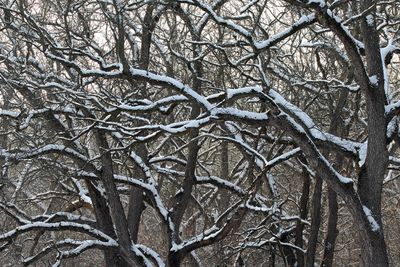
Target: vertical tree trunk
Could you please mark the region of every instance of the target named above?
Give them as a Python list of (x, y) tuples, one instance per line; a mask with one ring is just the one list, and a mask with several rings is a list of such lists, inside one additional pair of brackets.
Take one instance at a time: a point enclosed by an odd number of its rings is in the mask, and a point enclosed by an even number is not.
[[(337, 236), (339, 232), (337, 228), (338, 212), (337, 193), (330, 187), (328, 187), (328, 210), (329, 214), (328, 219), (327, 234), (324, 243), (324, 255), (321, 263), (321, 267), (330, 267), (333, 265), (334, 253), (336, 241)], [(329, 132), (338, 136), (344, 136), (347, 131), (345, 129), (345, 124), (341, 116), (343, 110), (346, 104), (349, 92), (345, 90), (340, 93), (340, 94), (337, 100), (337, 104), (332, 113), (332, 117)], [(343, 166), (344, 159), (342, 155), (336, 155), (336, 166), (340, 168)], [(350, 84), (353, 79), (353, 73), (351, 72), (347, 74), (347, 84)]]
[[(305, 167), (302, 168), (303, 185), (302, 189), (302, 193), (299, 206), (300, 206), (300, 217), (302, 220), (306, 220), (308, 211), (307, 209), (309, 197), (311, 180)], [(304, 226), (303, 222), (299, 221), (298, 221), (296, 226), (295, 235), (295, 245), (298, 247), (302, 248), (304, 247), (303, 240), (303, 234)], [(296, 252), (297, 264), (298, 267), (303, 267), (305, 262), (304, 256), (303, 252), (297, 250)]]
[[(372, 0), (361, 1), (361, 6), (362, 10), (369, 10), (361, 21), (361, 30), (364, 43), (367, 66), (367, 71), (370, 78), (370, 85), (366, 89), (366, 93), (368, 120), (368, 141), (366, 162), (364, 170), (361, 174), (359, 180), (358, 191), (365, 215), (364, 218), (364, 228), (360, 232), (362, 262), (363, 266), (388, 266), (388, 258), (385, 241), (383, 233), (381, 213), (381, 198), (383, 182), (388, 163), (388, 152), (386, 144), (386, 132), (387, 132), (384, 107), (386, 103), (386, 97), (384, 87), (383, 61), (381, 57), (380, 44), (378, 33), (376, 29), (376, 7), (372, 6), (377, 2)], [(380, 229), (374, 229), (373, 222), (370, 221), (375, 221)], [(370, 209), (370, 214), (365, 210)], [(367, 238), (367, 242), (363, 241)]]
[(329, 213), (327, 235), (324, 244), (324, 255), (322, 260), (321, 267), (331, 267), (333, 263), (335, 243), (338, 232), (337, 228), (338, 210), (337, 195), (335, 191), (330, 188), (328, 188)]
[(328, 189), (329, 212), (328, 224), (328, 228), (324, 244), (325, 249), (324, 250), (324, 256), (322, 260), (321, 267), (330, 267), (332, 266), (335, 249), (336, 238), (338, 234), (337, 224), (338, 214), (338, 209), (337, 196), (336, 192), (329, 188)]
[[(384, 237), (382, 231), (373, 231), (370, 229), (362, 231), (361, 250), (361, 266), (369, 267), (370, 266), (383, 266), (381, 267), (389, 266), (389, 264), (386, 245), (384, 241)], [(368, 242), (365, 242), (366, 237), (368, 240)]]
[(133, 253), (131, 247), (132, 243), (129, 232), (127, 220), (114, 179), (114, 174), (113, 163), (108, 142), (105, 135), (102, 131), (98, 130), (96, 133), (96, 142), (99, 149), (99, 153), (102, 154), (101, 159), (102, 168), (101, 171), (101, 179), (108, 197), (107, 202), (107, 206), (109, 209), (112, 221), (115, 228), (116, 236), (120, 245), (120, 251), (125, 253), (123, 256), (125, 260), (129, 262), (130, 265), (135, 266), (142, 266), (142, 259)]
[(140, 223), (142, 213), (145, 207), (143, 201), (144, 201), (143, 190), (142, 190), (138, 188), (131, 188), (129, 199), (128, 215), (127, 217), (129, 230), (131, 237), (133, 243), (137, 243)]
[[(226, 141), (222, 141), (221, 146), (221, 151), (220, 158), (221, 164), (220, 175), (222, 179), (227, 180), (228, 180), (229, 176), (229, 165), (228, 142)], [(225, 256), (224, 245), (227, 243), (222, 240), (216, 244), (217, 252), (217, 261), (218, 266), (223, 266), (226, 260)], [(225, 191), (221, 190), (218, 197), (219, 199), (218, 204), (219, 212), (221, 213), (227, 208), (229, 201), (229, 195)]]
[[(111, 237), (116, 238), (110, 213), (107, 204), (105, 200), (89, 180), (86, 184), (92, 201), (97, 223), (100, 230)], [(107, 267), (129, 267), (128, 263), (122, 258), (116, 250), (103, 250), (104, 255), (105, 265)]]
[[(132, 187), (130, 192), (129, 201), (128, 213), (127, 217), (129, 232), (131, 235), (132, 242), (136, 243), (138, 240), (139, 229), (141, 217), (145, 206), (144, 203), (144, 191), (139, 188)], [(153, 18), (154, 5), (149, 4), (147, 8), (144, 18), (143, 25), (143, 31), (141, 41), (140, 60), (139, 64), (140, 68), (147, 70), (149, 65), (150, 59), (150, 54), (151, 40), (152, 32), (159, 18)], [(136, 149), (137, 153), (143, 160), (147, 161), (148, 155), (148, 151), (146, 145), (139, 143)], [(141, 169), (138, 166), (135, 170), (139, 178), (146, 180), (146, 177)], [(146, 96), (146, 83), (140, 83), (138, 84), (144, 88), (141, 92), (142, 96)], [(135, 81), (131, 81), (132, 85), (135, 85)]]
[[(185, 178), (182, 185), (182, 191), (175, 196), (174, 203), (174, 209), (171, 215), (172, 220), (175, 226), (175, 232), (173, 238), (175, 242), (180, 242), (179, 231), (183, 217), (187, 209), (190, 204), (192, 191), (196, 183), (196, 170), (198, 154), (200, 147), (197, 138), (199, 134), (199, 129), (191, 129), (189, 133), (189, 141), (186, 167), (185, 172)], [(192, 54), (194, 58), (198, 57), (200, 53), (200, 47), (195, 43), (200, 41), (199, 36), (200, 36), (199, 29), (195, 29), (191, 22), (182, 11), (179, 6), (175, 6), (175, 10), (181, 17), (185, 21), (185, 25), (190, 29), (191, 37), (193, 42), (192, 47)], [(196, 92), (201, 93), (202, 88), (203, 64), (200, 60), (193, 63), (193, 69), (191, 74), (192, 88)], [(168, 256), (168, 266), (179, 266), (186, 255), (182, 255), (177, 253), (170, 253)], [(190, 115), (190, 119), (193, 119), (199, 116), (201, 112), (201, 108), (197, 105), (192, 107)]]
[(357, 211), (358, 217), (353, 210), (354, 217), (359, 228), (359, 234), (361, 249), (361, 259), (360, 266), (367, 267), (374, 266), (385, 267), (389, 265), (387, 250), (386, 244), (384, 239), (383, 230), (379, 223), (374, 218), (370, 212), (366, 210), (366, 206), (362, 205), (356, 208), (360, 210)]
[(311, 229), (306, 257), (306, 267), (314, 267), (316, 249), (317, 249), (318, 236), (321, 220), (321, 200), (323, 180), (317, 176), (315, 184), (315, 187), (312, 199), (311, 224)]

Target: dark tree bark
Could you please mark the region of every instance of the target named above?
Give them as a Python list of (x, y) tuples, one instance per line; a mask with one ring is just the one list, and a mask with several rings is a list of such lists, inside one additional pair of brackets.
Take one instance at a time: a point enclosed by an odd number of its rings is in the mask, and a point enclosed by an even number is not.
[[(307, 171), (304, 166), (303, 168), (302, 166), (302, 175), (303, 181), (302, 192), (299, 205), (300, 211), (300, 218), (303, 220), (307, 220), (308, 209), (307, 209), (309, 198), (311, 180)], [(300, 221), (298, 221), (296, 226), (295, 235), (295, 244), (297, 247), (304, 248), (303, 239), (304, 223)], [(297, 265), (299, 267), (303, 267), (305, 263), (304, 253), (300, 251), (296, 251)], [(304, 158), (302, 161), (303, 164), (307, 164)]]
[[(129, 231), (131, 235), (132, 242), (136, 243), (138, 241), (139, 229), (142, 214), (145, 207), (144, 200), (144, 192), (141, 188), (132, 187), (130, 193), (127, 220)], [(144, 17), (141, 44), (139, 66), (143, 69), (147, 70), (150, 62), (150, 52), (152, 32), (160, 17), (153, 17), (154, 5), (149, 5), (146, 9), (146, 13)], [(147, 163), (148, 151), (145, 144), (138, 144), (135, 149), (140, 157)], [(138, 86), (142, 87), (141, 94), (147, 97), (146, 90), (146, 83), (138, 83), (135, 81), (130, 81), (133, 86)], [(134, 168), (136, 176), (143, 180), (147, 180), (147, 178), (139, 166)], [(124, 51), (120, 52), (124, 54)]]
[(329, 211), (328, 222), (327, 234), (324, 243), (324, 255), (321, 263), (321, 267), (331, 267), (333, 263), (336, 238), (338, 234), (337, 224), (338, 216), (338, 210), (337, 195), (335, 191), (328, 187), (328, 197), (329, 205), (328, 207)]
[[(173, 238), (175, 242), (180, 241), (179, 235), (179, 231), (183, 217), (190, 203), (192, 191), (196, 183), (195, 173), (196, 169), (198, 152), (200, 148), (198, 142), (195, 138), (199, 135), (199, 129), (192, 129), (189, 134), (189, 141), (187, 159), (185, 174), (185, 178), (182, 185), (182, 192), (180, 192), (175, 196), (174, 203), (174, 209), (171, 215), (174, 224), (176, 228), (175, 236)], [(201, 78), (203, 74), (202, 64), (200, 61), (196, 61), (193, 65), (192, 80), (192, 87), (194, 91), (201, 92), (202, 83)], [(168, 266), (179, 266), (186, 255), (179, 253), (170, 252), (168, 256)], [(199, 40), (198, 32), (196, 32), (191, 23), (181, 11), (180, 7), (176, 7), (176, 11), (186, 23), (186, 25), (190, 30), (192, 39), (194, 42)], [(200, 107), (196, 105), (191, 110), (190, 118), (194, 119), (199, 116), (201, 111)], [(192, 45), (193, 51), (193, 56), (194, 58), (198, 56), (198, 46), (195, 44)]]
[(311, 227), (306, 256), (306, 262), (305, 267), (314, 267), (315, 257), (318, 241), (318, 235), (320, 227), (321, 221), (321, 202), (322, 190), (323, 180), (317, 176), (316, 179), (312, 199), (311, 222)]
[[(331, 267), (333, 263), (336, 240), (337, 236), (339, 232), (337, 228), (338, 214), (338, 209), (337, 194), (332, 188), (328, 187), (328, 219), (327, 232), (324, 243), (324, 252), (321, 264), (321, 267)], [(345, 136), (346, 131), (345, 128), (345, 124), (342, 118), (342, 113), (347, 101), (348, 93), (347, 91), (342, 91), (339, 95), (337, 101), (336, 106), (333, 110), (331, 117), (332, 117), (329, 131), (333, 134), (340, 136)], [(344, 158), (340, 155), (336, 155), (336, 164), (340, 169), (343, 165)], [(353, 78), (353, 74), (351, 70), (347, 75), (348, 77), (347, 83), (350, 84)]]
[[(329, 214), (322, 266), (333, 266), (336, 240), (339, 196), (349, 210), (358, 229), (362, 266), (388, 266), (388, 257), (382, 222), (382, 185), (388, 166), (388, 145), (398, 133), (398, 125), (387, 130), (387, 122), (400, 113), (400, 103), (388, 105), (385, 92), (385, 66), (399, 50), (396, 38), (398, 19), (391, 19), (392, 7), (398, 7), (397, 1), (282, 1), (283, 9), (274, 10), (275, 1), (129, 1), (115, 0), (106, 2), (67, 1), (65, 8), (57, 1), (22, 0), (1, 4), (0, 87), (0, 103), (9, 97), (3, 90), (10, 90), (12, 103), (0, 109), (0, 128), (7, 128), (7, 138), (0, 141), (0, 164), (5, 166), (4, 176), (18, 176), (25, 183), (18, 186), (50, 212), (39, 216), (25, 201), (0, 200), (0, 209), (16, 223), (14, 229), (0, 235), (0, 250), (9, 249), (20, 235), (61, 231), (43, 251), (36, 249), (45, 244), (33, 245), (27, 264), (54, 253), (57, 264), (91, 249), (103, 250), (106, 267), (142, 266), (146, 261), (163, 261), (170, 267), (198, 264), (194, 254), (198, 250), (199, 261), (209, 262), (201, 248), (212, 245), (219, 255), (211, 258), (224, 264), (224, 240), (229, 234), (229, 249), (239, 265), (270, 260), (269, 264), (274, 267), (279, 257), (288, 266), (315, 266), (321, 217), (321, 198), (323, 183), (328, 186)], [(298, 214), (293, 214), (291, 192), (293, 181), (277, 180), (276, 189), (283, 188), (281, 196), (272, 190), (269, 196), (263, 185), (269, 181), (270, 189), (275, 189), (267, 174), (287, 177), (298, 165), (291, 161), (283, 168), (274, 167), (300, 154), (302, 186)], [(142, 227), (150, 213), (142, 213), (145, 207), (151, 207), (159, 217), (150, 219), (162, 224), (162, 237), (156, 236), (156, 226)], [(312, 203), (308, 251), (304, 253), (305, 226), (310, 198)], [(57, 208), (59, 196), (73, 203), (85, 203), (94, 216), (80, 205)], [(352, 113), (355, 123), (344, 133), (345, 122), (340, 117)], [(56, 175), (37, 178), (46, 166), (56, 170)], [(31, 173), (19, 172), (25, 162), (33, 162), (34, 168)], [(315, 177), (314, 195), (310, 197), (311, 178)], [(335, 109), (332, 97), (340, 92)], [(343, 171), (344, 163), (356, 168)], [(220, 128), (229, 131), (229, 136), (224, 136)], [(395, 148), (392, 163), (398, 161)], [(310, 47), (317, 55), (316, 65)], [(268, 247), (272, 249), (269, 255), (263, 251)], [(377, 26), (384, 19), (388, 25)], [(65, 238), (72, 232), (81, 234)], [(57, 187), (47, 186), (54, 180)], [(7, 195), (14, 187), (7, 186)]]
[(371, 17), (366, 17), (361, 20), (361, 30), (363, 39), (365, 46), (365, 53), (367, 65), (367, 74), (371, 77), (367, 88), (364, 89), (367, 103), (368, 123), (368, 143), (366, 160), (364, 170), (361, 174), (359, 180), (358, 190), (363, 209), (369, 209), (372, 213), (366, 217), (372, 216), (379, 226), (379, 229), (374, 229), (373, 225), (368, 225), (364, 231), (361, 231), (360, 240), (367, 238), (368, 242), (361, 242), (362, 265), (367, 266), (388, 266), (388, 256), (382, 227), (381, 204), (381, 198), (383, 182), (388, 164), (388, 152), (386, 144), (386, 138), (387, 126), (385, 116), (385, 110), (386, 98), (384, 86), (385, 80), (383, 69), (383, 62), (381, 57), (379, 37), (376, 28), (376, 7), (373, 7), (376, 1), (369, 0), (361, 1), (361, 6), (362, 10), (371, 10), (364, 15)]
[[(92, 200), (94, 211), (96, 217), (96, 221), (100, 230), (104, 231), (104, 233), (114, 238), (116, 237), (114, 230), (113, 224), (108, 206), (106, 201), (101, 194), (89, 180), (86, 184), (88, 188), (89, 193)], [(104, 254), (105, 264), (106, 267), (128, 267), (128, 264), (117, 251), (111, 250), (104, 250)]]
[[(332, 30), (342, 42), (353, 65), (355, 79), (360, 86), (365, 97), (368, 122), (368, 142), (366, 159), (359, 177), (357, 193), (344, 192), (338, 188), (333, 188), (337, 193), (341, 192), (342, 197), (347, 201), (354, 218), (359, 226), (359, 234), (361, 249), (361, 266), (388, 266), (388, 258), (386, 244), (382, 228), (381, 207), (381, 197), (383, 180), (388, 164), (388, 153), (386, 143), (387, 124), (385, 114), (386, 95), (384, 86), (385, 80), (378, 32), (376, 28), (376, 0), (360, 1), (361, 12), (364, 12), (361, 21), (361, 35), (364, 44), (363, 48), (356, 44), (344, 29), (342, 25), (327, 13), (326, 5), (313, 5), (317, 12), (320, 21)], [(365, 64), (361, 55), (365, 55)]]

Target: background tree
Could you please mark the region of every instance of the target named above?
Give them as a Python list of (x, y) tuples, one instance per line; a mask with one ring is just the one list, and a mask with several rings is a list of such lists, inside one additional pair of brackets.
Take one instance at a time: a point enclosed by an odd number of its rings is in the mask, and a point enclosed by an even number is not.
[(399, 49), (399, 3), (395, 1), (226, 1), (119, 1), (36, 1), (0, 1), (1, 16), (0, 53), (1, 131), (0, 156), (2, 168), (1, 192), (2, 232), (0, 236), (0, 264), (73, 265), (75, 256), (80, 264), (114, 266), (299, 266), (359, 264), (363, 266), (394, 266), (400, 258), (398, 246), (399, 199), (398, 118), (400, 104), (397, 100)]

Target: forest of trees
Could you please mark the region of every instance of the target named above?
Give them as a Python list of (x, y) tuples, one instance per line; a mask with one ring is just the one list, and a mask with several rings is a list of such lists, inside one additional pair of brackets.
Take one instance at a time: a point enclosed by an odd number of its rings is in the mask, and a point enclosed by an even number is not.
[(400, 1), (396, 0), (80, 0), (0, 0), (0, 266), (98, 266), (115, 267), (138, 266), (269, 266), (326, 267), (333, 266), (400, 267)]

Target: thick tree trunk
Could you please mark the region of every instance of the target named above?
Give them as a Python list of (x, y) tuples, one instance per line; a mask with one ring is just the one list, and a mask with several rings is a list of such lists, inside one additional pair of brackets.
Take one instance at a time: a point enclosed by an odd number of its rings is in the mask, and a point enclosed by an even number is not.
[(104, 133), (99, 130), (96, 134), (96, 140), (99, 151), (103, 155), (101, 156), (102, 170), (101, 179), (108, 198), (107, 205), (109, 209), (113, 224), (120, 247), (121, 254), (123, 253), (124, 260), (128, 261), (130, 266), (142, 266), (142, 259), (136, 256), (131, 250), (132, 243), (129, 232), (127, 220), (125, 214), (116, 185), (114, 181), (114, 176), (113, 163), (107, 140)]
[(349, 202), (351, 211), (355, 220), (355, 222), (359, 229), (359, 240), (361, 248), (361, 253), (360, 266), (365, 267), (373, 267), (377, 266), (381, 267), (389, 266), (387, 250), (386, 244), (384, 238), (383, 229), (378, 221), (375, 220), (375, 216), (372, 216), (371, 212), (366, 206), (359, 202), (355, 206), (351, 203), (357, 203), (358, 196), (354, 195), (350, 197), (355, 201)]
[(381, 267), (389, 266), (388, 256), (387, 253), (387, 249), (383, 234), (382, 229), (375, 231), (372, 230), (370, 225), (364, 228), (369, 228), (360, 230), (361, 246), (361, 266), (366, 267), (370, 267), (377, 266)]
[[(145, 206), (144, 203), (144, 191), (139, 188), (132, 187), (129, 198), (129, 204), (127, 220), (128, 222), (129, 233), (131, 234), (131, 239), (135, 244), (138, 240), (139, 229), (141, 217)], [(159, 18), (153, 16), (154, 5), (149, 5), (146, 10), (146, 11), (143, 23), (143, 32), (141, 40), (140, 60), (139, 64), (140, 68), (147, 70), (149, 65), (150, 59), (150, 52), (152, 31), (157, 23)], [(136, 152), (143, 160), (147, 161), (148, 155), (148, 150), (145, 144), (137, 144)], [(139, 178), (143, 180), (147, 179), (140, 167), (135, 168), (135, 169)], [(143, 96), (147, 96), (146, 91), (146, 83), (138, 85), (143, 87), (141, 93)], [(137, 86), (135, 81), (131, 81), (132, 85)], [(120, 53), (124, 53), (123, 51)]]
[(321, 220), (321, 202), (322, 190), (323, 180), (318, 177), (316, 179), (314, 192), (312, 197), (311, 228), (306, 257), (306, 262), (305, 267), (314, 267), (316, 248), (317, 248), (318, 236)]
[[(97, 223), (100, 230), (111, 237), (116, 238), (110, 213), (107, 204), (105, 200), (89, 180), (86, 184), (92, 201)], [(104, 255), (105, 265), (107, 267), (129, 267), (128, 263), (119, 255), (118, 251), (114, 250), (103, 250)]]
[(169, 253), (167, 260), (167, 266), (170, 267), (177, 267), (181, 266), (181, 256), (179, 254), (175, 253)]
[(133, 243), (137, 243), (140, 223), (142, 213), (144, 209), (144, 202), (143, 190), (142, 190), (138, 188), (132, 188), (130, 194), (129, 199), (128, 218), (127, 216), (129, 230), (131, 237)]
[[(189, 141), (187, 159), (185, 174), (185, 178), (182, 185), (182, 190), (175, 196), (173, 208), (175, 208), (171, 214), (172, 221), (175, 226), (175, 231), (174, 236), (172, 236), (173, 241), (177, 242), (180, 241), (179, 233), (182, 220), (191, 200), (193, 188), (196, 183), (196, 169), (199, 149), (200, 149), (197, 138), (199, 134), (199, 129), (191, 129), (189, 135)], [(193, 65), (193, 70), (191, 75), (192, 85), (192, 89), (197, 92), (201, 93), (202, 85), (201, 77), (203, 76), (203, 63), (200, 61), (195, 61)], [(194, 43), (192, 44), (193, 54), (194, 58), (198, 57), (200, 49), (195, 42), (200, 41), (198, 37), (200, 33), (195, 30), (193, 26), (184, 13), (177, 7), (176, 11), (186, 23), (186, 25), (190, 30), (192, 39)], [(180, 266), (181, 263), (186, 255), (171, 253), (168, 256), (168, 266)], [(201, 108), (197, 105), (192, 107), (190, 115), (190, 119), (193, 119), (199, 116), (201, 112)]]
[[(138, 239), (139, 229), (141, 218), (143, 212), (145, 207), (144, 200), (144, 192), (142, 189), (132, 186), (130, 191), (128, 211), (127, 220), (129, 232), (131, 236), (132, 243), (137, 243)], [(136, 149), (138, 154), (145, 162), (147, 165), (148, 157), (148, 152), (147, 147), (143, 144), (139, 144)], [(142, 169), (138, 166), (132, 169), (134, 170), (136, 176), (143, 180), (148, 180)]]
[[(366, 90), (366, 94), (368, 118), (368, 141), (366, 162), (364, 170), (360, 175), (358, 191), (365, 215), (364, 218), (364, 226), (360, 232), (362, 263), (363, 266), (388, 266), (388, 258), (382, 226), (381, 211), (381, 198), (383, 182), (388, 163), (388, 152), (386, 144), (386, 133), (387, 131), (384, 106), (385, 108), (386, 98), (384, 86), (383, 62), (381, 56), (379, 37), (376, 28), (376, 7), (372, 7), (377, 1), (369, 0), (361, 1), (361, 6), (362, 10), (370, 9), (365, 15), (367, 16), (362, 19), (361, 26), (362, 36), (364, 40), (368, 75), (370, 77), (370, 85)], [(366, 212), (367, 208), (371, 212)]]
[(331, 267), (333, 263), (334, 253), (336, 238), (338, 234), (337, 224), (338, 216), (338, 210), (337, 195), (335, 191), (328, 187), (329, 214), (328, 221), (328, 225), (326, 238), (324, 244), (324, 254), (322, 262), (320, 267)]
[[(306, 220), (308, 211), (307, 211), (310, 189), (311, 180), (305, 167), (303, 167), (302, 170), (303, 182), (302, 193), (299, 206), (300, 208), (300, 217), (302, 220)], [(303, 237), (304, 223), (300, 221), (298, 221), (296, 226), (295, 235), (295, 245), (298, 247), (303, 248), (304, 244), (303, 243)], [(303, 267), (305, 262), (304, 253), (298, 250), (296, 251), (297, 265), (299, 267)]]

